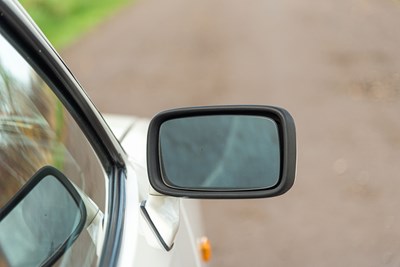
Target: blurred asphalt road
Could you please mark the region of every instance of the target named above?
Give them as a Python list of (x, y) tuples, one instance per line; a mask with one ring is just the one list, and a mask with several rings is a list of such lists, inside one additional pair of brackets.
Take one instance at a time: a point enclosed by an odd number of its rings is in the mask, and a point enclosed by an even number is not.
[(221, 104), (267, 104), (285, 107), (294, 115), (298, 132), (298, 176), (293, 189), (284, 196), (265, 200), (203, 201), (207, 232), (214, 245), (214, 266), (400, 266), (400, 2), (396, 0), (272, 1), (265, 0), (243, 1), (204, 0), (200, 1), (174, 0), (140, 0), (87, 35), (62, 53), (64, 58), (98, 107), (101, 112), (130, 114), (150, 117), (164, 109), (183, 106)]

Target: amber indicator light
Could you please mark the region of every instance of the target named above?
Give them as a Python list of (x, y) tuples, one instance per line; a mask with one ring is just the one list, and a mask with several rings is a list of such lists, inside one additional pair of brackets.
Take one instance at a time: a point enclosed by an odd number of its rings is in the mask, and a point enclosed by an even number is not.
[(202, 237), (200, 240), (200, 251), (201, 257), (204, 262), (207, 262), (211, 260), (212, 254), (212, 249), (211, 244), (208, 238), (206, 237)]

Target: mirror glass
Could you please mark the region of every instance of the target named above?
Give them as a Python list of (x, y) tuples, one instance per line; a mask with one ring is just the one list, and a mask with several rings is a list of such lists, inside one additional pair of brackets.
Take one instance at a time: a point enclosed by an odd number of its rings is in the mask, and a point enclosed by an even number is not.
[(179, 188), (205, 190), (247, 190), (260, 188), (271, 188), (278, 183), (280, 175), (280, 146), (278, 128), (274, 120), (260, 116), (236, 115), (212, 115), (181, 118), (168, 120), (161, 125), (159, 138), (160, 166), (164, 181), (169, 186)]
[(11, 210), (6, 213), (2, 211), (0, 225), (0, 262), (5, 263), (5, 266), (40, 266), (54, 255), (60, 249), (69, 247), (68, 242), (72, 242), (76, 234), (74, 234), (83, 219), (81, 210), (74, 199), (69, 192), (59, 180), (51, 175), (47, 175), (31, 188), (24, 188), (28, 193), (24, 195), (20, 201), (16, 200), (15, 206), (12, 199), (10, 203), (12, 206)]

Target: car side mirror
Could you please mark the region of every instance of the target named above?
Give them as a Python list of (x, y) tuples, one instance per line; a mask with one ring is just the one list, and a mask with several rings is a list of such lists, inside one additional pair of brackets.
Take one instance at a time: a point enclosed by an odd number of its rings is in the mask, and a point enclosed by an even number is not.
[(53, 167), (48, 166), (39, 170), (9, 202), (0, 210), (0, 259), (8, 263), (9, 266), (51, 266), (72, 244), (84, 227), (87, 213), (84, 203), (79, 194), (74, 187), (64, 175)]
[(150, 123), (148, 135), (147, 154), (148, 171), (150, 182), (155, 190), (165, 195), (194, 198), (252, 198), (277, 196), (286, 192), (293, 185), (296, 167), (296, 142), (294, 121), (289, 113), (281, 108), (265, 106), (217, 106), (215, 107), (205, 107), (189, 108), (166, 111), (155, 116)]

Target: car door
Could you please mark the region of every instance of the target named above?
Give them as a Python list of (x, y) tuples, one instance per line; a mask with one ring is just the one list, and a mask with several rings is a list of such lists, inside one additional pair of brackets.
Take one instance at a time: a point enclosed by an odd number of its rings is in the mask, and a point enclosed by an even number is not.
[[(115, 265), (118, 254), (123, 214), (124, 163), (120, 156), (123, 152), (101, 118), (69, 71), (33, 25), (17, 3), (0, 1), (0, 201), (1, 213), (20, 195), (37, 173), (44, 168), (51, 168), (57, 170), (85, 200), (78, 204), (94, 210), (93, 216), (80, 233), (52, 263), (61, 266), (108, 266)], [(0, 231), (0, 266), (35, 266), (43, 264), (47, 258), (32, 260), (42, 248), (50, 257), (60, 244), (45, 244), (53, 241), (42, 236), (60, 233), (65, 227), (64, 223), (68, 221), (68, 212), (59, 216), (57, 223), (45, 221), (44, 217), (32, 216), (40, 213), (31, 210), (49, 210), (43, 215), (49, 218), (57, 207), (62, 205), (63, 198), (55, 192), (47, 191), (46, 195), (53, 195), (51, 206), (35, 206), (31, 200), (29, 208), (19, 210), (19, 221), (23, 220), (24, 231), (18, 228), (23, 224), (9, 224)], [(19, 257), (19, 250), (25, 253), (26, 257)], [(0, 225), (4, 225), (3, 216)]]

